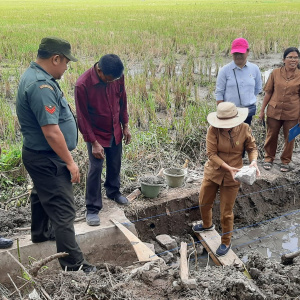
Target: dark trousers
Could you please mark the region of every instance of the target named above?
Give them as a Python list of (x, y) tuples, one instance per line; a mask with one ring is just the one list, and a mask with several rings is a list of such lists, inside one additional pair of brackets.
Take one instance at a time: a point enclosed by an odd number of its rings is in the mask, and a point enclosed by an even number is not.
[(81, 264), (86, 264), (81, 251), (76, 241), (73, 223), (75, 218), (75, 211), (73, 190), (70, 173), (65, 164), (54, 152), (46, 154), (42, 153), (35, 153), (23, 149), (22, 156), (24, 165), (33, 181), (34, 187), (31, 194), (31, 236), (33, 242), (42, 242), (50, 239), (51, 230), (49, 227), (49, 221), (50, 221), (55, 235), (57, 252), (66, 252), (70, 255), (59, 259), (60, 264), (63, 269), (72, 270), (77, 270)]
[(251, 124), (253, 116), (251, 115), (250, 117), (248, 114), (248, 116), (244, 122), (245, 123), (247, 123), (250, 127), (251, 125)]
[[(86, 203), (87, 213), (98, 214), (102, 207), (101, 182), (101, 177), (103, 166), (104, 160), (95, 158), (92, 153), (92, 147), (91, 143), (87, 143), (87, 146), (89, 158), (89, 165), (86, 184)], [(106, 194), (108, 198), (113, 199), (118, 195), (120, 195), (120, 172), (121, 168), (122, 146), (122, 141), (117, 146), (113, 140), (111, 147), (104, 147), (106, 163), (106, 178), (104, 184)]]
[[(253, 116), (249, 116), (248, 114), (248, 116), (244, 122), (245, 123), (249, 125), (250, 127), (251, 125), (251, 124)], [(245, 151), (246, 153), (245, 147), (242, 154), (242, 158), (245, 158)]]

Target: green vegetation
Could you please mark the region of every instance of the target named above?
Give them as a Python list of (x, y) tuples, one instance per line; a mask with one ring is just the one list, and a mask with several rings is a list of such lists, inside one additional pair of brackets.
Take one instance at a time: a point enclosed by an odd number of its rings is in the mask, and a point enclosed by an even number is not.
[[(25, 174), (21, 159), (21, 151), (18, 147), (14, 146), (8, 150), (4, 150), (0, 158), (0, 189), (3, 190), (11, 187), (14, 185), (19, 185), (25, 182)], [(2, 196), (5, 194), (1, 195)]]
[[(272, 1), (252, 0), (100, 0), (55, 0), (48, 2), (37, 0), (9, 0), (0, 2), (1, 17), (0, 22), (0, 142), (3, 148), (7, 150), (13, 146), (20, 149), (21, 141), (19, 130), (14, 111), (14, 101), (19, 78), (31, 60), (35, 59), (38, 46), (42, 38), (49, 35), (60, 36), (71, 42), (74, 55), (79, 58), (79, 63), (72, 63), (60, 83), (69, 102), (74, 106), (73, 90), (77, 78), (105, 53), (117, 53), (126, 64), (126, 82), (133, 142), (130, 146), (124, 148), (124, 166), (122, 179), (127, 180), (135, 180), (142, 166), (151, 164), (150, 169), (154, 172), (165, 164), (167, 160), (173, 160), (180, 166), (187, 157), (194, 164), (202, 163), (206, 128), (206, 114), (216, 108), (213, 95), (215, 79), (219, 68), (228, 60), (231, 41), (236, 37), (243, 36), (249, 40), (253, 57), (258, 58), (269, 53), (281, 53), (283, 49), (291, 45), (298, 46), (300, 40), (298, 32), (300, 1), (276, 0)], [(86, 163), (85, 147), (81, 138), (78, 152), (78, 161)]]
[(3, 171), (8, 171), (16, 167), (19, 167), (21, 163), (21, 152), (19, 149), (15, 148), (11, 149), (9, 150), (11, 151), (4, 150), (2, 155), (0, 159), (0, 170)]
[(69, 39), (72, 43), (78, 56), (84, 58), (98, 58), (100, 54), (108, 52), (116, 52), (137, 59), (148, 56), (165, 57), (173, 50), (183, 53), (188, 53), (193, 48), (203, 51), (208, 54), (228, 51), (230, 41), (237, 36), (246, 36), (251, 42), (252, 49), (258, 54), (281, 49), (297, 41), (299, 37), (297, 30), (299, 6), (299, 1), (277, 0), (272, 1), (252, 0), (238, 0), (234, 1), (220, 0), (94, 0), (82, 1), (78, 0), (54, 1), (48, 2), (36, 0), (21, 0), (0, 1), (1, 21), (1, 41), (0, 52), (5, 58), (14, 59), (32, 59), (35, 55), (36, 47), (42, 37), (48, 35), (58, 35)]

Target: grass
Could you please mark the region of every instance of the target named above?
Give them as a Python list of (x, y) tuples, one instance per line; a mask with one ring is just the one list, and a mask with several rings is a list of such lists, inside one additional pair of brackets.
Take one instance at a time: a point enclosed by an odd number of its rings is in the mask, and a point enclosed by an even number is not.
[[(25, 169), (22, 163), (21, 158), (21, 151), (19, 145), (13, 145), (7, 150), (3, 150), (2, 154), (0, 158), (0, 188), (1, 192), (0, 197), (0, 203), (11, 198), (15, 191), (14, 186), (19, 193), (20, 188), (18, 187), (21, 186), (25, 183), (26, 179)], [(17, 204), (16, 200), (14, 203)]]
[[(0, 142), (7, 151), (13, 145), (20, 148), (21, 144), (19, 130), (14, 111), (14, 101), (19, 78), (31, 61), (35, 59), (38, 46), (42, 38), (49, 35), (62, 37), (70, 41), (74, 55), (79, 58), (79, 62), (71, 64), (60, 83), (68, 101), (74, 106), (74, 86), (78, 76), (93, 65), (104, 53), (117, 53), (124, 62), (130, 117), (130, 124), (133, 135), (133, 143), (124, 149), (124, 165), (122, 177), (125, 181), (135, 180), (138, 175), (132, 166), (137, 167), (141, 173), (146, 165), (154, 172), (168, 160), (174, 160), (179, 166), (187, 158), (196, 165), (202, 164), (206, 129), (206, 115), (215, 108), (214, 91), (216, 75), (220, 67), (228, 60), (231, 42), (234, 38), (242, 36), (248, 39), (253, 57), (258, 58), (270, 53), (281, 53), (287, 46), (299, 46), (300, 42), (298, 34), (300, 1), (276, 0), (272, 1), (248, 0), (229, 1), (225, 0), (91, 0), (84, 1), (74, 0), (54, 0), (50, 2), (35, 0), (9, 0), (0, 2), (1, 17), (0, 22), (1, 37), (0, 42)], [(78, 153), (86, 150), (81, 138)], [(147, 163), (143, 158), (149, 158)], [(201, 93), (205, 89), (206, 94)]]

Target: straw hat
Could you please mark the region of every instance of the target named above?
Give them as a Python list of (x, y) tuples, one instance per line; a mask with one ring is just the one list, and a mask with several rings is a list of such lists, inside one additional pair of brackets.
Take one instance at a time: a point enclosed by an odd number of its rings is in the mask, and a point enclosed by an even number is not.
[(232, 128), (244, 122), (246, 119), (248, 115), (248, 108), (237, 108), (234, 103), (228, 102), (221, 102), (217, 107), (217, 111), (211, 113), (207, 116), (207, 120), (211, 126), (218, 128)]

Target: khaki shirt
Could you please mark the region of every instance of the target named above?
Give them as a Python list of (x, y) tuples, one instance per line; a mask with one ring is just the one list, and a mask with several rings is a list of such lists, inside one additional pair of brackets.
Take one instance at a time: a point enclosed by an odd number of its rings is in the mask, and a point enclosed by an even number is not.
[(273, 70), (264, 88), (264, 91), (272, 94), (271, 98), (268, 104), (267, 111), (267, 116), (278, 120), (294, 120), (299, 119), (300, 105), (300, 70), (296, 68), (294, 75), (288, 79), (286, 73), (285, 68), (281, 67)]
[(254, 138), (252, 134), (252, 131), (248, 124), (242, 123), (232, 129), (231, 134), (234, 144), (233, 148), (230, 139), (229, 132), (210, 126), (208, 129), (206, 139), (206, 153), (208, 157), (208, 160), (205, 164), (204, 173), (204, 177), (220, 185), (229, 186), (239, 185), (239, 183), (233, 181), (231, 174), (220, 166), (225, 162), (231, 167), (240, 168), (243, 166), (242, 155), (244, 147), (248, 153), (249, 161), (256, 160), (258, 155), (258, 153)]

